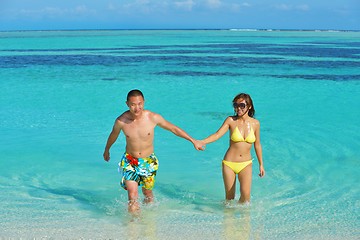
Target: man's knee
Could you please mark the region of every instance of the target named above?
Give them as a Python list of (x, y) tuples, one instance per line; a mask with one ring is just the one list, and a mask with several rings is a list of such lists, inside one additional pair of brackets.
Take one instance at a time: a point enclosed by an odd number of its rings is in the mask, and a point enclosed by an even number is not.
[(131, 181), (126, 181), (126, 185), (128, 193), (128, 196), (129, 200), (133, 200), (138, 198), (138, 186), (137, 182)]

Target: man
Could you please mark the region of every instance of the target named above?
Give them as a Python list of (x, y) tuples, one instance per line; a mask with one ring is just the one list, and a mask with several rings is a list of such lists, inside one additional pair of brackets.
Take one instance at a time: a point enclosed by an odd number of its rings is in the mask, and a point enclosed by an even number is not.
[(121, 185), (124, 189), (128, 191), (128, 212), (135, 212), (139, 210), (138, 197), (138, 185), (142, 186), (142, 191), (145, 197), (144, 202), (149, 203), (153, 201), (153, 194), (152, 190), (154, 186), (155, 178), (158, 167), (158, 160), (154, 153), (154, 148), (153, 144), (155, 127), (159, 126), (193, 143), (196, 150), (203, 150), (202, 143), (194, 139), (183, 130), (169, 122), (160, 115), (144, 109), (144, 96), (140, 90), (132, 90), (128, 93), (126, 103), (129, 109), (119, 116), (115, 122), (112, 131), (109, 136), (107, 142), (103, 156), (105, 161), (110, 161), (110, 155), (109, 150), (122, 130), (126, 138), (126, 151), (121, 160), (120, 167), (123, 173)]

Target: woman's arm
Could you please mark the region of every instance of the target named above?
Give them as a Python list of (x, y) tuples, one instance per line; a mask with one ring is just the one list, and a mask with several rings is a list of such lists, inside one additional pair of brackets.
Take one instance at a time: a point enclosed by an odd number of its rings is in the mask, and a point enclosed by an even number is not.
[(229, 129), (230, 125), (230, 121), (231, 119), (229, 116), (223, 123), (221, 127), (213, 134), (202, 140), (205, 144), (211, 143), (217, 140), (223, 136)]
[(260, 138), (260, 123), (258, 120), (255, 124), (255, 134), (256, 140), (254, 144), (254, 147), (256, 155), (258, 160), (260, 173), (259, 174), (260, 178), (261, 177), (265, 176), (265, 172), (263, 164), (262, 153), (262, 148)]

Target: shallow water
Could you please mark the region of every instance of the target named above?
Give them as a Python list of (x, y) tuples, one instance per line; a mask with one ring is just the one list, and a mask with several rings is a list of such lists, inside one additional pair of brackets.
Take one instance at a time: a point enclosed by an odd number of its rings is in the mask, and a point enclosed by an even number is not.
[[(220, 31), (64, 31), (42, 32), (0, 32), (0, 84), (2, 91), (0, 99), (1, 113), (0, 175), (1, 201), (0, 237), (53, 238), (176, 239), (180, 236), (185, 239), (357, 239), (359, 235), (359, 196), (357, 172), (360, 158), (359, 137), (360, 49), (359, 32), (249, 32)], [(126, 109), (125, 100), (127, 92), (135, 87), (141, 89), (145, 95), (147, 109), (160, 113), (168, 120), (180, 126), (196, 138), (203, 138), (216, 131), (226, 117), (232, 114), (231, 100), (239, 92), (249, 92), (254, 100), (257, 118), (261, 123), (261, 137), (266, 173), (263, 179), (257, 178), (258, 166), (256, 160), (253, 165), (252, 201), (250, 206), (239, 206), (233, 202), (229, 208), (223, 204), (224, 194), (220, 164), (228, 144), (227, 136), (208, 146), (205, 152), (197, 152), (190, 143), (161, 129), (156, 129), (155, 150), (160, 162), (155, 190), (156, 202), (150, 206), (143, 206), (140, 217), (134, 218), (127, 213), (127, 192), (119, 188), (117, 165), (124, 151), (124, 136), (120, 135), (111, 152), (111, 160), (109, 164), (102, 160), (103, 149), (115, 118)]]

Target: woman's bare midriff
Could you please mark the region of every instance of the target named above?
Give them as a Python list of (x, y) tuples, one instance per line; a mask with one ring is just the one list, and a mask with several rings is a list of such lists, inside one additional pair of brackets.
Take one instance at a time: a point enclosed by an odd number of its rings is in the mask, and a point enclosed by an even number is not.
[(224, 160), (234, 162), (242, 162), (251, 160), (252, 158), (250, 150), (251, 150), (251, 145), (247, 143), (241, 142), (243, 143), (232, 143), (226, 153), (225, 152)]

